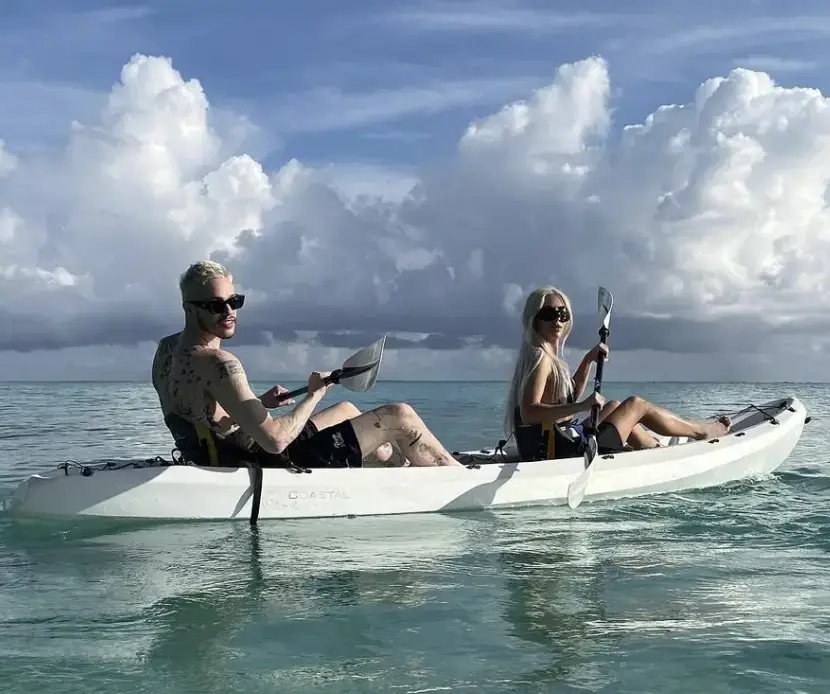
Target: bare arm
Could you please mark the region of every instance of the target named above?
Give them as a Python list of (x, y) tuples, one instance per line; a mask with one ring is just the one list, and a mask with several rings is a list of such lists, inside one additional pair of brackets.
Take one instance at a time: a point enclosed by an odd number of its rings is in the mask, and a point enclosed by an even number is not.
[(221, 351), (209, 358), (207, 389), (235, 423), (265, 450), (271, 453), (280, 454), (299, 435), (322, 396), (322, 391), (317, 395), (306, 395), (290, 413), (276, 418), (271, 415), (251, 388), (243, 368), (238, 359), (229, 353)]
[(585, 404), (581, 402), (570, 404), (554, 405), (541, 403), (551, 371), (551, 365), (547, 360), (543, 359), (539, 366), (535, 369), (528, 381), (521, 398), (522, 414), (522, 420), (527, 424), (538, 424), (546, 422), (555, 421), (574, 415), (587, 409)]
[(594, 361), (590, 351), (583, 358), (574, 375), (573, 382), (575, 400), (579, 400), (582, 396), (586, 387)]

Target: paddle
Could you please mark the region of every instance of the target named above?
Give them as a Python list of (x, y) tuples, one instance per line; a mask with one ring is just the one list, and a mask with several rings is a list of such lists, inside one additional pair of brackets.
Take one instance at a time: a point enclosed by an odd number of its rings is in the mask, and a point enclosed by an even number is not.
[[(323, 380), (328, 384), (339, 384), (355, 392), (364, 392), (370, 390), (376, 382), (387, 336), (385, 334), (381, 339), (359, 351), (346, 360), (341, 368), (336, 370)], [(261, 501), (263, 477), (263, 470), (259, 464), (248, 464), (252, 478), (253, 495), (250, 523), (253, 527), (258, 519)], [(308, 392), (308, 386), (280, 394), (276, 400), (283, 401)]]
[[(357, 352), (344, 362), (342, 367), (332, 372), (324, 381), (328, 384), (338, 384), (353, 392), (365, 392), (371, 389), (376, 381), (381, 363), (386, 339), (386, 334), (381, 339)], [(278, 396), (278, 401), (289, 399), (307, 392), (309, 388), (306, 386), (289, 392), (283, 393)]]
[[(600, 409), (599, 405), (594, 405), (591, 410), (589, 423), (586, 429), (587, 439), (584, 457), (585, 469), (567, 489), (567, 501), (570, 508), (575, 509), (579, 506), (585, 494), (593, 468), (592, 464), (597, 454), (598, 446), (596, 439), (597, 422)], [(607, 344), (607, 339), (610, 333), (610, 318), (613, 305), (613, 297), (608, 290), (600, 286), (598, 292), (598, 312), (601, 322), (601, 326), (598, 332), (601, 344)], [(598, 354), (596, 372), (594, 382), (594, 393), (601, 393), (604, 361), (602, 354)]]

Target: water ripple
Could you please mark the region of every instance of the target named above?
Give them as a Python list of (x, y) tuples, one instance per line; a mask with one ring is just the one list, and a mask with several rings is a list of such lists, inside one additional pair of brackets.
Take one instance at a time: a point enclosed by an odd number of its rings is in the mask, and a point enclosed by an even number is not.
[[(45, 689), (51, 692), (372, 692), (704, 692), (712, 693), (823, 692), (830, 677), (830, 534), (828, 434), (812, 423), (792, 458), (775, 477), (715, 489), (567, 508), (373, 519), (265, 523), (253, 530), (244, 524), (83, 521), (11, 523), (0, 516), (0, 689), (6, 694)], [(0, 494), (6, 494), (22, 476), (67, 459), (132, 458), (166, 453), (170, 447), (150, 388), (123, 384), (0, 386), (0, 410), (18, 423), (0, 438)], [(414, 403), (441, 438), (468, 449), (498, 440), (502, 387), (490, 384), (378, 384), (377, 390), (354, 399), (361, 408), (400, 398)], [(783, 392), (779, 385), (712, 386), (637, 384), (637, 392), (683, 412), (730, 410)], [(796, 387), (817, 421), (830, 410), (827, 388), (808, 385)], [(608, 397), (625, 395), (624, 385), (612, 384)]]

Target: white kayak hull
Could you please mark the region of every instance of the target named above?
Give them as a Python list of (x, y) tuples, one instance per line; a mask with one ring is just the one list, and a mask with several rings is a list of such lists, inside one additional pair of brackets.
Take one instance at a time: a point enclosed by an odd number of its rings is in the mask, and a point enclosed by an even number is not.
[[(321, 469), (302, 474), (284, 469), (264, 469), (258, 518), (265, 519), (365, 516), (477, 510), (567, 503), (567, 488), (585, 468), (582, 458), (534, 462), (514, 462), (509, 451), (484, 450), (457, 453), (460, 460), (477, 462), (478, 467)], [(146, 519), (249, 520), (252, 508), (254, 474), (246, 468), (218, 468), (145, 461), (125, 464), (69, 465), (24, 479), (4, 505), (6, 512), (16, 515), (65, 517), (80, 516)], [(798, 442), (808, 419), (805, 406), (796, 398), (785, 398), (760, 405), (736, 416), (733, 433), (713, 441), (693, 441), (646, 451), (633, 451), (597, 457), (583, 503), (711, 487), (737, 480), (767, 476), (786, 460)]]

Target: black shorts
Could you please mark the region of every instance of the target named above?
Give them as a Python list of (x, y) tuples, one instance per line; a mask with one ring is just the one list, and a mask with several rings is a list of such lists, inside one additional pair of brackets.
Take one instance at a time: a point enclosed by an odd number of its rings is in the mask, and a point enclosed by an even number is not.
[(602, 454), (617, 453), (625, 450), (625, 445), (619, 431), (614, 424), (606, 420), (599, 424), (596, 437), (597, 443), (598, 453)]
[(286, 459), (298, 467), (319, 468), (363, 467), (363, 456), (352, 423), (348, 420), (319, 431), (310, 419), (299, 435), (285, 450), (281, 456), (264, 455), (260, 454), (263, 466), (286, 466)]

